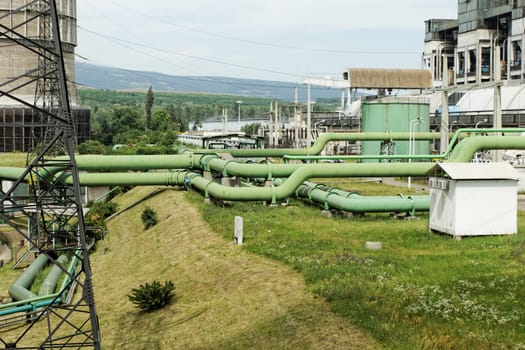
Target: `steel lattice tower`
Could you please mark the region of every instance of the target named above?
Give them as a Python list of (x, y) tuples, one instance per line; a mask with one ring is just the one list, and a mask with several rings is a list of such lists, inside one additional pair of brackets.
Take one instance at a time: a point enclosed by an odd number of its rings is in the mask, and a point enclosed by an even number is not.
[[(59, 266), (67, 275), (64, 291), (70, 292), (57, 293), (51, 302), (35, 304), (32, 310), (0, 317), (0, 349), (28, 349), (101, 348), (100, 332), (93, 293), (91, 274), (85, 231), (77, 166), (74, 157), (75, 127), (72, 119), (61, 38), (60, 21), (55, 0), (28, 0), (18, 2), (21, 6), (0, 17), (0, 38), (8, 40), (38, 57), (37, 67), (0, 84), (0, 97), (6, 97), (34, 110), (43, 131), (33, 135), (35, 148), (28, 160), (27, 168), (6, 192), (0, 192), (0, 218), (9, 223), (27, 243), (27, 250), (22, 258), (45, 254), (54, 265)], [(17, 90), (36, 83), (37, 87), (33, 104), (16, 96)], [(24, 15), (24, 21), (12, 27), (1, 23), (6, 17), (22, 11)], [(38, 37), (29, 37), (18, 28), (28, 24), (38, 26)], [(71, 263), (69, 268), (63, 267), (57, 262), (59, 254), (68, 254), (78, 265)], [(23, 195), (19, 194), (26, 185), (27, 189)]]

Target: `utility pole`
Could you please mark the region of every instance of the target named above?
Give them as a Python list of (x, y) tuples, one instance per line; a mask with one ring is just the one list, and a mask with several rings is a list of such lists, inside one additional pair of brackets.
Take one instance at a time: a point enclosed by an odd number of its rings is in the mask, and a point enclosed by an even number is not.
[(278, 147), (281, 134), (280, 118), (279, 107), (278, 103), (276, 100), (274, 108), (275, 126), (274, 124), (275, 130), (275, 144), (274, 142), (275, 147)]
[(310, 148), (312, 143), (311, 126), (311, 86), (308, 82), (307, 87), (307, 148)]
[(273, 132), (274, 134), (273, 127), (273, 102), (270, 102), (269, 122), (269, 138), (268, 136), (269, 147), (272, 148), (274, 147), (274, 139)]
[[(9, 224), (28, 244), (29, 250), (22, 257), (34, 254), (45, 257), (55, 267), (59, 267), (67, 277), (59, 294), (52, 294), (48, 300), (41, 299), (39, 303), (20, 305), (9, 312), (4, 308), (0, 321), (0, 346), (6, 349), (63, 349), (67, 347), (101, 349), (101, 338), (93, 291), (91, 270), (83, 214), (78, 169), (75, 159), (74, 146), (76, 142), (75, 125), (71, 111), (61, 38), (59, 15), (55, 0), (20, 2), (7, 11), (10, 18), (24, 18), (27, 28), (34, 28), (25, 32), (18, 27), (10, 28), (0, 23), (0, 37), (12, 41), (12, 45), (18, 45), (20, 49), (35, 57), (38, 67), (10, 80), (13, 85), (6, 90), (6, 83), (0, 83), (0, 94), (32, 109), (37, 124), (42, 125), (44, 130), (43, 135), (34, 135), (33, 145), (41, 145), (33, 153), (26, 169), (7, 191), (0, 193), (0, 218)], [(29, 82), (36, 82), (34, 103), (30, 103), (14, 95)], [(72, 263), (69, 267), (61, 266), (57, 257), (62, 254), (66, 255)], [(26, 226), (18, 220), (13, 220), (12, 214), (27, 217)], [(48, 174), (51, 167), (58, 170), (57, 176)], [(55, 154), (66, 154), (58, 163)], [(68, 290), (74, 297), (68, 298)], [(60, 248), (53, 243), (60, 242)]]
[(227, 109), (223, 108), (222, 111), (222, 115), (223, 129), (223, 133), (227, 133), (228, 131), (228, 118)]
[(295, 130), (295, 146), (296, 148), (300, 148), (300, 136), (299, 132), (300, 128), (300, 118), (298, 102), (298, 88), (296, 85), (294, 88), (294, 110)]
[(241, 130), (241, 104), (244, 103), (240, 100), (239, 100), (235, 102), (238, 106), (238, 118), (239, 130)]

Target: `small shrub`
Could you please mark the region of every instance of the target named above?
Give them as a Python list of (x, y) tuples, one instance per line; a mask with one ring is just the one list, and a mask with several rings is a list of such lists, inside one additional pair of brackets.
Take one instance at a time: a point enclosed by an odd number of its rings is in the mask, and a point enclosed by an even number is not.
[(158, 223), (158, 219), (157, 214), (151, 207), (148, 206), (147, 205), (141, 215), (141, 218), (143, 223), (146, 230), (152, 227)]
[(174, 284), (170, 281), (166, 281), (163, 286), (159, 281), (153, 281), (151, 284), (147, 283), (131, 290), (131, 294), (128, 295), (128, 299), (142, 311), (152, 311), (161, 308), (170, 303), (175, 295), (174, 290), (175, 289)]

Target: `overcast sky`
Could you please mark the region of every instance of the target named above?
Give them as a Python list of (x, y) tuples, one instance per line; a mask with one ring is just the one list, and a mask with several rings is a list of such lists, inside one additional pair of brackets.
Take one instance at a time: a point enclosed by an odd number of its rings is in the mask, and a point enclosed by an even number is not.
[(89, 63), (137, 70), (158, 72), (175, 75), (222, 76), (300, 82), (307, 76), (339, 76), (349, 67), (392, 68), (419, 68), (424, 36), (424, 20), (432, 18), (457, 18), (457, 0), (219, 0), (78, 0), (77, 4), (78, 26), (78, 41), (77, 54), (85, 58)]

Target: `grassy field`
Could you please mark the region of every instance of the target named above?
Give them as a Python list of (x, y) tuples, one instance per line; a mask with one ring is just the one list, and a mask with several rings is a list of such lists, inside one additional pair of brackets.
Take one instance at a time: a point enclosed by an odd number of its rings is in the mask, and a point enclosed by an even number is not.
[[(428, 233), (428, 219), (426, 215), (407, 221), (396, 220), (386, 215), (370, 214), (362, 218), (344, 219), (329, 219), (320, 216), (318, 208), (294, 201), (289, 206), (265, 207), (258, 204), (232, 204), (222, 208), (203, 204), (200, 195), (193, 193), (188, 197), (199, 207), (208, 223), (226, 239), (232, 236), (234, 215), (244, 216), (245, 250), (286, 263), (304, 276), (308, 289), (329, 302), (333, 311), (357, 324), (387, 348), (398, 349), (525, 349), (525, 273), (523, 267), (525, 260), (525, 240), (523, 234), (501, 237), (478, 237), (455, 241), (449, 237)], [(367, 241), (381, 241), (384, 249), (377, 251), (366, 250), (364, 246)], [(525, 231), (525, 214), (519, 213), (519, 232)], [(381, 185), (366, 185), (366, 187), (376, 187)]]
[[(101, 242), (92, 257), (95, 293), (104, 346), (108, 349), (378, 349), (382, 347), (347, 319), (335, 315), (325, 301), (308, 292), (301, 274), (275, 260), (249, 253), (242, 247), (233, 245), (231, 239), (222, 238), (203, 221), (202, 214), (185, 199), (185, 192), (169, 190), (141, 202), (154, 189), (142, 187), (134, 189), (115, 198), (121, 209), (137, 202), (141, 203), (108, 221), (108, 234), (105, 242)], [(126, 297), (132, 288), (155, 279), (162, 283), (167, 280), (174, 281), (177, 301), (163, 309), (148, 313), (139, 312)], [(146, 205), (157, 211), (160, 223), (145, 232), (139, 216)], [(193, 192), (195, 202), (202, 198)]]
[(17, 152), (13, 152), (15, 153), (0, 153), (0, 166), (15, 167), (24, 167), (26, 163), (27, 153)]
[[(169, 190), (140, 202), (155, 189), (141, 187), (115, 198), (121, 209), (140, 201), (136, 206), (109, 220), (107, 237), (92, 256), (96, 299), (105, 349), (367, 349), (525, 349), (525, 237), (525, 213), (518, 213), (519, 235), (469, 238), (456, 241), (447, 236), (428, 233), (428, 216), (420, 213), (414, 220), (397, 220), (386, 214), (370, 214), (350, 219), (322, 217), (317, 206), (294, 200), (286, 206), (265, 206), (259, 203), (232, 203), (222, 206), (205, 204), (200, 193)], [(125, 297), (133, 287), (154, 280), (172, 280), (176, 287), (177, 300), (164, 309), (151, 313), (140, 313)], [(377, 183), (361, 183), (351, 180), (327, 180), (327, 184), (367, 195), (387, 195), (406, 191)], [(141, 227), (140, 214), (147, 204), (157, 211), (161, 223), (146, 231)], [(236, 215), (243, 216), (245, 245), (233, 246), (233, 222)], [(380, 241), (383, 248), (377, 251), (365, 250), (366, 241)], [(0, 270), (2, 286), (14, 277)]]

